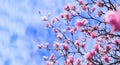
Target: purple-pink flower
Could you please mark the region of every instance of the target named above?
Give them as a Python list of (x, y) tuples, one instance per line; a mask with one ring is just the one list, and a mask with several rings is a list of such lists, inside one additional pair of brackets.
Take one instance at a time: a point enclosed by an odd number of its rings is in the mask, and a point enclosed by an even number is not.
[(111, 25), (112, 27), (112, 32), (111, 30), (112, 33), (116, 31), (119, 31), (120, 29), (120, 16), (118, 12), (120, 11), (108, 11), (105, 15), (105, 22)]
[(75, 24), (76, 27), (79, 28), (84, 25), (88, 22), (86, 19), (80, 20), (82, 19), (77, 19), (76, 23)]
[(110, 60), (108, 56), (106, 55), (104, 55), (103, 58), (104, 61), (108, 63)]

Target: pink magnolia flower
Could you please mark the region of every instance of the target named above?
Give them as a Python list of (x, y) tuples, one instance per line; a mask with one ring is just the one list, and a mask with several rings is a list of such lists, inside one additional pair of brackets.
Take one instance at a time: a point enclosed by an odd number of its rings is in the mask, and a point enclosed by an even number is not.
[(63, 49), (67, 51), (68, 51), (69, 47), (68, 49), (68, 44), (64, 43), (63, 45)]
[(89, 7), (85, 5), (81, 5), (83, 11), (86, 11), (88, 8)]
[(50, 27), (50, 23), (48, 22), (47, 21), (45, 26), (48, 28)]
[(70, 20), (70, 14), (68, 12), (64, 14), (64, 19), (66, 20)]
[(68, 59), (65, 63), (65, 65), (72, 65)]
[(60, 44), (57, 42), (55, 42), (54, 45), (55, 49), (58, 50)]
[(118, 39), (116, 39), (116, 41), (115, 39), (113, 43), (118, 46), (120, 43)]
[(99, 7), (103, 7), (103, 3), (99, 1), (97, 1), (97, 6)]
[(91, 51), (90, 51), (85, 55), (85, 59), (88, 61), (91, 61), (92, 57), (95, 55), (95, 51), (93, 50)]
[(92, 8), (92, 12), (93, 12), (97, 9), (96, 8), (94, 5)]
[(106, 23), (110, 24), (112, 27), (112, 32), (111, 30), (112, 33), (116, 31), (119, 31), (120, 29), (120, 18), (118, 17), (120, 17), (117, 12), (113, 11), (108, 11), (105, 15), (104, 19)]
[(75, 27), (73, 28), (74, 32), (77, 31), (77, 27)]
[(79, 5), (83, 5), (83, 1), (81, 0), (78, 1)]
[(46, 16), (43, 16), (42, 19), (42, 21), (47, 21), (48, 20)]
[(69, 25), (68, 27), (67, 25), (66, 30), (70, 30), (71, 29)]
[(92, 50), (88, 53), (93, 57), (95, 55), (95, 51), (93, 50)]
[(74, 57), (72, 56), (69, 57), (69, 62), (72, 64), (74, 61)]
[(98, 52), (99, 50), (100, 45), (99, 44), (95, 44), (94, 49), (94, 50)]
[(53, 17), (51, 21), (53, 22), (51, 23), (55, 23), (57, 21), (55, 17), (54, 18)]
[(71, 6), (71, 9), (74, 11), (76, 11), (77, 7), (76, 9), (76, 6)]
[(106, 45), (106, 50), (108, 53), (111, 49), (111, 46), (110, 45)]
[(81, 65), (81, 60), (79, 59), (76, 60), (76, 65)]
[(90, 35), (92, 39), (93, 39), (97, 37), (97, 33), (93, 32), (91, 32)]
[(57, 29), (53, 28), (54, 33), (57, 33), (59, 31)]
[(51, 54), (50, 56), (50, 60), (52, 60), (53, 61), (55, 57), (54, 54)]
[(101, 50), (100, 48), (99, 53), (103, 55), (106, 54), (106, 50), (102, 49)]
[(64, 18), (64, 14), (62, 12), (60, 15), (61, 18)]
[(49, 58), (47, 56), (43, 56), (43, 60), (47, 60)]
[(80, 45), (80, 44), (79, 40), (76, 40), (74, 44), (76, 47)]
[(46, 61), (46, 65), (51, 65), (50, 61)]
[(75, 27), (79, 28), (87, 23), (87, 20), (86, 19), (80, 20), (82, 19), (77, 19), (77, 21), (75, 23)]
[(40, 49), (44, 48), (43, 47), (43, 44), (39, 44), (38, 47)]
[(84, 50), (85, 47), (85, 43), (82, 43), (81, 46)]
[(58, 34), (57, 37), (59, 40), (62, 40), (63, 35), (62, 34)]
[(103, 58), (104, 61), (108, 63), (109, 63), (110, 60), (108, 56), (106, 55), (104, 55)]
[(80, 31), (80, 32), (84, 32), (85, 30), (85, 28), (81, 28)]
[(117, 13), (114, 11), (108, 11), (105, 16), (104, 19), (105, 17), (105, 22), (110, 23), (108, 24), (113, 25), (117, 24), (118, 18)]
[(65, 5), (64, 9), (67, 11), (69, 11), (71, 6), (72, 5), (68, 4), (66, 5)]
[(85, 55), (85, 59), (88, 61), (90, 61), (92, 57), (89, 53)]
[(102, 11), (98, 11), (97, 14), (98, 18), (99, 17), (104, 13)]
[(74, 31), (73, 30), (72, 28), (70, 31), (69, 29), (70, 34), (72, 35)]

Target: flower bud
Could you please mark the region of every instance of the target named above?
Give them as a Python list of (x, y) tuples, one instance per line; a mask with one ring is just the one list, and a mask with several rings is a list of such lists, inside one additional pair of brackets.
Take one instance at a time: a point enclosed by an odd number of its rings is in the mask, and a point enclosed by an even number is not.
[(55, 56), (53, 55), (55, 54), (51, 54), (50, 56), (50, 60), (52, 60), (53, 61)]
[(74, 44), (76, 47), (80, 45), (80, 44), (79, 40), (76, 40)]
[(103, 3), (99, 1), (97, 1), (97, 6), (99, 7), (103, 7)]
[(43, 47), (43, 44), (39, 44), (38, 47), (40, 49), (44, 48)]
[(93, 39), (97, 37), (97, 33), (93, 32), (91, 32), (90, 35), (92, 39)]
[(54, 44), (55, 49), (58, 50), (59, 46), (59, 44), (60, 43), (56, 42)]
[(99, 44), (95, 44), (94, 49), (94, 50), (98, 52), (99, 50), (100, 45)]
[(46, 65), (51, 65), (50, 61), (46, 61)]
[(78, 1), (79, 5), (83, 5), (83, 1), (81, 0)]
[(64, 19), (66, 20), (70, 20), (70, 14), (68, 12), (64, 14)]
[(50, 23), (48, 22), (47, 21), (45, 26), (48, 28), (50, 27)]
[(74, 57), (72, 56), (69, 57), (69, 62), (72, 64), (74, 61)]
[(43, 56), (43, 60), (47, 60), (48, 58), (49, 57)]
[(46, 16), (43, 16), (42, 19), (42, 21), (47, 21), (48, 20)]
[(109, 63), (109, 59), (110, 60), (108, 56), (106, 55), (104, 55), (103, 58), (104, 61), (108, 63)]
[(71, 9), (74, 11), (76, 11), (77, 7), (76, 9), (76, 6), (71, 6)]
[(106, 47), (106, 51), (109, 52), (111, 49), (110, 45), (107, 45)]
[(67, 49), (69, 49), (67, 44), (65, 42), (63, 45), (63, 49), (67, 51), (69, 50)]
[(68, 4), (67, 5), (66, 4), (64, 8), (67, 12), (68, 11), (70, 10), (70, 6), (72, 5)]
[(80, 59), (77, 59), (76, 61), (76, 65), (81, 65), (81, 63)]

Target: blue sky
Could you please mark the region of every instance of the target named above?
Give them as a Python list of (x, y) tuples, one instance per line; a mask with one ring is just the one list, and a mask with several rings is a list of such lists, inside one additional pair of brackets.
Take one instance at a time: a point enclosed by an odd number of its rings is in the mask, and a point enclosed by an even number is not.
[(62, 7), (66, 4), (67, 0), (63, 1), (65, 0), (0, 0), (0, 65), (44, 65), (44, 62), (41, 62), (41, 56), (45, 54), (44, 51), (40, 53), (40, 52), (37, 48), (37, 43), (32, 40), (38, 39), (42, 42), (39, 43), (45, 42), (47, 38), (48, 37), (49, 37), (48, 31), (45, 30), (44, 27), (43, 23), (41, 21), (41, 17), (38, 13), (38, 10), (41, 10), (42, 14), (45, 15), (49, 12), (52, 13), (53, 16), (58, 15), (61, 11), (62, 13), (63, 8)]

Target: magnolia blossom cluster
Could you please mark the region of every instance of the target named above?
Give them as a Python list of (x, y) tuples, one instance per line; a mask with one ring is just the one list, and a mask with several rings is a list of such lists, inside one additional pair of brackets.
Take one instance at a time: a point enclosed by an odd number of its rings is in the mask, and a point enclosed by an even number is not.
[(76, 11), (77, 7), (76, 9), (76, 6), (69, 4), (68, 4), (63, 8), (67, 11), (71, 10)]
[(65, 65), (73, 65), (75, 61), (75, 65), (81, 65), (81, 61), (80, 58), (79, 58), (75, 60), (73, 56), (70, 56), (65, 63)]
[(92, 61), (92, 59), (95, 55), (95, 51), (93, 50), (91, 51), (90, 51), (85, 55), (85, 59), (90, 62)]
[[(61, 15), (56, 16), (51, 19), (50, 14), (51, 16), (50, 12), (47, 16), (43, 16), (41, 20), (45, 22), (45, 27), (51, 29), (53, 33), (56, 37), (53, 42), (43, 44), (39, 44), (38, 47), (40, 49), (47, 49), (45, 50), (55, 53), (53, 54), (49, 54), (49, 56), (43, 56), (43, 60), (47, 61), (46, 62), (46, 65), (55, 65), (58, 63), (59, 59), (63, 59), (63, 63), (60, 63), (60, 65), (81, 65), (85, 64), (86, 65), (100, 65), (113, 64), (113, 61), (115, 61), (115, 63), (119, 62), (119, 60), (120, 42), (119, 38), (120, 36), (118, 32), (118, 34), (114, 34), (115, 33), (113, 32), (120, 31), (120, 8), (119, 8), (116, 10), (115, 11), (114, 4), (105, 1), (99, 0), (95, 1), (93, 0), (89, 2), (87, 2), (83, 0), (76, 0), (78, 6), (77, 6), (74, 4), (66, 4), (64, 8), (65, 12), (60, 14)], [(110, 24), (112, 28), (111, 30), (111, 34), (109, 31), (108, 33), (108, 24)], [(107, 7), (108, 11), (106, 14), (105, 12), (101, 9)], [(103, 20), (101, 20), (101, 19), (104, 14), (105, 16)], [(85, 16), (81, 14), (83, 14), (88, 14)], [(90, 23), (92, 22), (95, 22), (95, 24)], [(99, 17), (94, 16), (94, 14), (98, 16)], [(79, 9), (80, 6), (80, 11), (78, 11)], [(100, 9), (98, 8), (102, 8)], [(104, 19), (104, 23), (103, 21)], [(97, 23), (99, 24), (96, 24)], [(91, 45), (92, 44), (94, 45)], [(89, 45), (91, 46), (88, 46)]]
[(79, 52), (80, 48), (85, 49), (85, 43), (80, 43), (79, 39), (78, 41), (77, 39), (74, 44), (75, 47), (79, 49), (78, 50)]
[[(99, 53), (103, 55), (103, 56), (101, 59), (107, 63), (111, 62), (110, 61), (110, 60), (109, 56), (105, 55), (107, 51), (108, 52), (109, 52), (111, 48), (109, 45), (107, 45), (105, 51), (101, 49), (99, 44), (97, 44), (94, 46), (94, 50), (89, 51), (86, 55), (85, 53), (85, 58), (89, 63), (93, 63), (95, 61), (92, 59), (96, 57), (96, 53)], [(103, 54), (103, 53), (104, 53), (105, 54)]]

